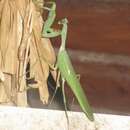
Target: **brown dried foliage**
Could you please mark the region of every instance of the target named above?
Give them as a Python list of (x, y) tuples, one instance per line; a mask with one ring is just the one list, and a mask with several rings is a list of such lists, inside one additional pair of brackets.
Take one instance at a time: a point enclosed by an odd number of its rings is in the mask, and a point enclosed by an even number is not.
[[(28, 91), (27, 83), (26, 81), (31, 79), (34, 78), (36, 82), (35, 84), (30, 84), (31, 88), (38, 88), (39, 90), (40, 99), (44, 104), (48, 103), (49, 94), (48, 90), (47, 81), (49, 74), (50, 71), (52, 71), (55, 80), (56, 78), (56, 71), (53, 71), (50, 67), (55, 65), (56, 58), (54, 50), (51, 43), (49, 39), (45, 38), (41, 38), (41, 32), (43, 24), (43, 20), (41, 16), (41, 12), (37, 9), (36, 5), (30, 0), (1, 0), (0, 3), (0, 103), (12, 103), (19, 106), (28, 106), (27, 99), (27, 89)], [(28, 64), (30, 66), (28, 70), (27, 69)], [(28, 72), (28, 77), (27, 75)]]

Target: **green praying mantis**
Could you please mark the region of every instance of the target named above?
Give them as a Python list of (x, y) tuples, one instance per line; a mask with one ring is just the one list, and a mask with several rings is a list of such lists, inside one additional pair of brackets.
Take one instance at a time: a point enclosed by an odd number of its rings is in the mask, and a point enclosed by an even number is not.
[[(61, 74), (62, 81), (62, 87), (64, 90), (64, 86), (65, 80), (70, 87), (77, 99), (84, 113), (85, 113), (89, 120), (94, 121), (94, 118), (93, 113), (87, 99), (85, 94), (79, 81), (76, 74), (72, 64), (69, 56), (66, 50), (66, 42), (67, 36), (68, 24), (67, 26), (68, 20), (65, 18), (57, 23), (62, 25), (62, 29), (60, 30), (56, 30), (52, 28), (52, 26), (55, 20), (56, 14), (56, 3), (54, 2), (47, 2), (47, 3), (52, 5), (51, 8), (45, 7), (43, 8), (49, 11), (49, 13), (47, 19), (44, 24), (42, 31), (42, 37), (51, 38), (59, 36), (61, 36), (61, 42), (62, 42), (58, 53), (56, 66), (59, 70)], [(64, 98), (64, 102), (66, 102), (65, 97)]]

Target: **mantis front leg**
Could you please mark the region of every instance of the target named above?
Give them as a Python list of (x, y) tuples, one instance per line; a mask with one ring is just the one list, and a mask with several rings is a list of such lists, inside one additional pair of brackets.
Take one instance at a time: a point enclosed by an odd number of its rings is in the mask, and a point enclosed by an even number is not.
[(48, 17), (44, 24), (42, 31), (42, 36), (48, 38), (56, 37), (60, 35), (61, 35), (61, 31), (60, 30), (56, 30), (52, 28), (52, 26), (55, 20), (56, 16), (56, 3), (54, 2), (47, 2), (48, 4), (52, 4), (51, 8), (45, 7), (43, 8), (49, 11)]

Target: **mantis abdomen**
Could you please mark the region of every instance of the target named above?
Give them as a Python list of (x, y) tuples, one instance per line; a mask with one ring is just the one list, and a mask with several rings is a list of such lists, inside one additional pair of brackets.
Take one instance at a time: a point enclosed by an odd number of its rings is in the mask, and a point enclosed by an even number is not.
[(59, 51), (58, 55), (58, 59), (57, 60), (59, 69), (61, 73), (61, 76), (66, 80), (68, 85), (69, 85), (77, 99), (82, 109), (88, 118), (92, 121), (94, 121), (93, 113), (90, 107), (87, 99), (83, 90), (75, 72), (69, 57), (66, 51), (67, 50), (61, 50), (63, 51)]

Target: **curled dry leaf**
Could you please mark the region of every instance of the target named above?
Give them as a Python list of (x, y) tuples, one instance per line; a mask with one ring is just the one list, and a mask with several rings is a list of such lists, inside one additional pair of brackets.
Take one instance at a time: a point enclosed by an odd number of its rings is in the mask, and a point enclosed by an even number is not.
[[(42, 42), (43, 46), (42, 45), (44, 52), (42, 56), (43, 60), (45, 60), (49, 65), (51, 74), (54, 80), (57, 82), (58, 72), (57, 71), (55, 67), (56, 59), (56, 57), (54, 49), (52, 46), (51, 41), (47, 38), (42, 38)], [(55, 83), (57, 84), (59, 83)]]
[(38, 12), (37, 13), (35, 7), (34, 9), (33, 15), (34, 19), (38, 19), (37, 20), (37, 21), (35, 20), (33, 26), (33, 38), (32, 43), (30, 47), (30, 76), (35, 78), (35, 79), (37, 82), (36, 86), (38, 86), (40, 97), (41, 101), (45, 104), (48, 103), (49, 94), (48, 90), (47, 81), (49, 74), (49, 66), (47, 62), (42, 58), (43, 52), (44, 54), (43, 45), (41, 41), (41, 26), (39, 24), (39, 18), (41, 18), (41, 17)]
[(47, 63), (40, 57), (41, 49), (38, 45), (39, 45), (39, 39), (36, 38), (38, 38), (36, 34), (38, 34), (35, 31), (36, 31), (34, 28), (34, 35), (34, 39), (31, 46), (30, 47), (30, 77), (34, 77), (37, 82), (36, 86), (38, 87), (41, 101), (44, 103), (47, 103), (48, 102), (49, 94), (48, 90), (47, 81), (49, 74), (49, 67)]
[(42, 55), (43, 59), (49, 64), (53, 66), (54, 64), (55, 66), (56, 58), (56, 57), (54, 49), (52, 46), (52, 45), (49, 39), (47, 38), (43, 38), (41, 39), (42, 49), (44, 52)]

